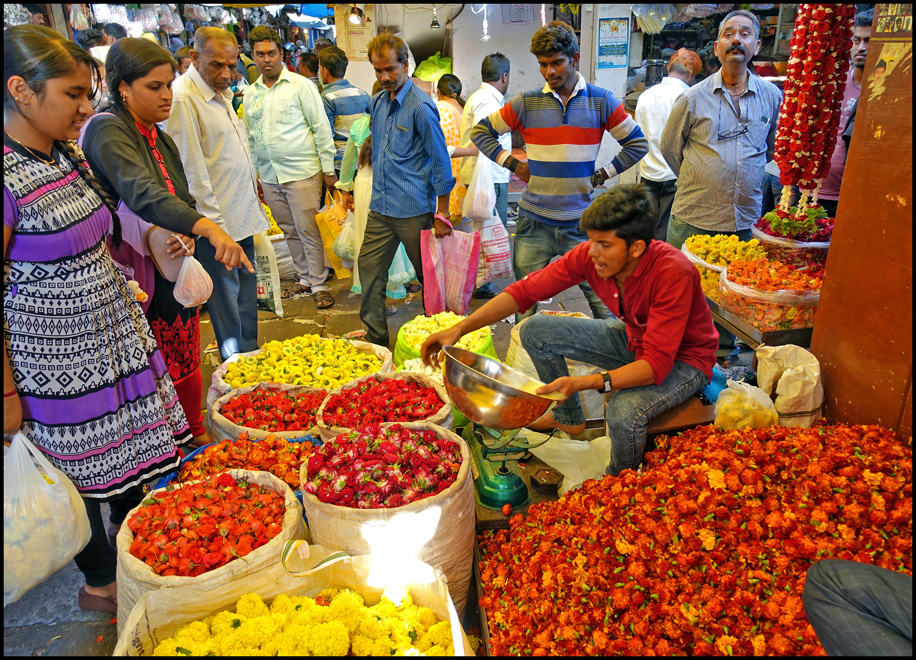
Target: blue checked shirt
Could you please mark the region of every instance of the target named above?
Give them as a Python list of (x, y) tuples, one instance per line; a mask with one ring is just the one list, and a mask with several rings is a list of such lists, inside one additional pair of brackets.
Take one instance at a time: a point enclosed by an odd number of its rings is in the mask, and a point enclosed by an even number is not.
[(435, 212), (437, 197), (450, 193), (457, 180), (451, 173), (451, 166), (444, 135), (440, 126), (438, 112), (432, 99), (408, 80), (392, 102), (388, 92), (381, 91), (372, 98), (369, 111), (372, 118), (373, 147), (372, 152), (373, 186), (370, 210), (384, 216), (404, 218)]

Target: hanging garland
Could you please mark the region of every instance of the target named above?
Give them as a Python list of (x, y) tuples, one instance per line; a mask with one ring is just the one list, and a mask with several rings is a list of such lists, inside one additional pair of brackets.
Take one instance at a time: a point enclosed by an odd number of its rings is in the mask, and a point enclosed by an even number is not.
[(798, 216), (804, 215), (805, 207), (816, 205), (820, 182), (828, 173), (837, 135), (849, 61), (855, 4), (800, 4), (792, 38), (783, 103), (778, 124), (774, 157), (781, 172), (780, 182), (784, 185), (779, 208), (788, 213), (792, 186), (797, 185), (801, 191), (801, 198), (797, 204)]

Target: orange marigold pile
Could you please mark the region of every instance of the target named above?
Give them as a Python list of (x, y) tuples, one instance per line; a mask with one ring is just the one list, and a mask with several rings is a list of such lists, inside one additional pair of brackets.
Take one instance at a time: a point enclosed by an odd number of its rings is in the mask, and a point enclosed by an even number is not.
[(492, 654), (574, 654), (807, 655), (824, 653), (803, 611), (801, 598), (806, 570), (821, 558), (850, 559), (912, 574), (912, 443), (881, 427), (820, 424), (810, 429), (771, 427), (766, 429), (724, 432), (713, 426), (700, 427), (675, 437), (659, 437), (657, 450), (647, 454), (643, 475), (627, 470), (619, 476), (589, 481), (556, 501), (538, 504), (510, 519), (510, 530), (484, 532), (479, 537), (484, 594), (479, 604), (487, 610)]

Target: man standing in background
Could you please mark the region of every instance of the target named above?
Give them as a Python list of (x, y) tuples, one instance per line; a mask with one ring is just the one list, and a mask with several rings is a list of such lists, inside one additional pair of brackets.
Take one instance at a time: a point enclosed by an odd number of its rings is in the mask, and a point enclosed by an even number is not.
[(677, 177), (668, 166), (661, 154), (659, 144), (666, 123), (677, 98), (690, 88), (694, 78), (702, 67), (702, 61), (696, 53), (685, 48), (681, 48), (671, 56), (667, 67), (668, 73), (660, 82), (644, 91), (638, 98), (635, 114), (636, 121), (648, 140), (648, 153), (640, 162), (640, 177), (657, 204), (658, 214), (654, 239), (666, 240), (669, 217), (677, 188)]
[(353, 86), (344, 78), (348, 64), (348, 59), (344, 51), (335, 46), (327, 46), (319, 55), (319, 76), (323, 84), (321, 96), (333, 134), (336, 151), (334, 159), (334, 170), (339, 174), (341, 163), (349, 134), (349, 130), (354, 121), (368, 111), (369, 103), (369, 95), (363, 90)]

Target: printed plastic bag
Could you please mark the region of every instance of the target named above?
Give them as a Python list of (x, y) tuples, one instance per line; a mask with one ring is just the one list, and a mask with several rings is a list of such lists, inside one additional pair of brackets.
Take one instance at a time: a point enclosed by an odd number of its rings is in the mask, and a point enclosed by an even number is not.
[(478, 227), (478, 220), (472, 220), (472, 227), (480, 233), (482, 275), (485, 281), (491, 281), (497, 278), (510, 276), (513, 274), (512, 267), (512, 255), (509, 240), (509, 235), (498, 216), (494, 213), (490, 218), (482, 221)]
[(775, 347), (761, 346), (756, 349), (758, 364), (757, 380), (760, 387), (769, 397), (776, 393), (775, 406), (781, 425), (809, 428), (821, 418), (824, 395), (819, 362), (815, 356), (808, 351), (798, 346), (789, 344)]
[(488, 158), (478, 157), (475, 163), (474, 170), (464, 200), (462, 211), (463, 217), (480, 220), (489, 218), (493, 215), (496, 201), (492, 168)]
[(779, 420), (775, 405), (766, 393), (759, 387), (752, 386), (740, 381), (728, 380), (726, 389), (720, 393), (715, 405), (715, 425), (726, 430), (741, 430), (747, 428), (757, 429), (778, 424)]
[(207, 272), (193, 256), (185, 256), (174, 287), (174, 298), (186, 308), (194, 307), (206, 303), (213, 291), (213, 283)]
[(344, 266), (350, 269), (357, 256), (356, 243), (355, 217), (351, 211), (348, 211), (343, 227), (335, 240), (333, 244), (333, 251), (341, 260)]
[(17, 432), (4, 459), (4, 523), (3, 546), (4, 580), (4, 607), (18, 600), (27, 592), (45, 580), (73, 559), (89, 542), (91, 534), (89, 521), (82, 498), (71, 481), (21, 434)]
[(334, 242), (342, 230), (347, 218), (347, 212), (342, 203), (339, 191), (335, 191), (333, 198), (329, 189), (326, 193), (326, 204), (315, 216), (324, 247), (337, 279), (345, 279), (350, 277), (350, 271), (342, 263), (341, 259), (333, 250)]
[(282, 318), (283, 314), (282, 297), (279, 270), (273, 245), (264, 232), (260, 232), (254, 235), (254, 245), (255, 255), (254, 264), (257, 282), (257, 307), (274, 313)]
[(438, 240), (434, 234), (434, 230), (421, 230), (421, 242), (424, 282), (423, 290), (425, 307), (427, 314), (433, 314), (448, 310), (463, 316), (468, 313), (471, 296), (475, 287), (480, 247), (480, 234), (476, 231), (470, 234), (453, 230), (450, 236)]

